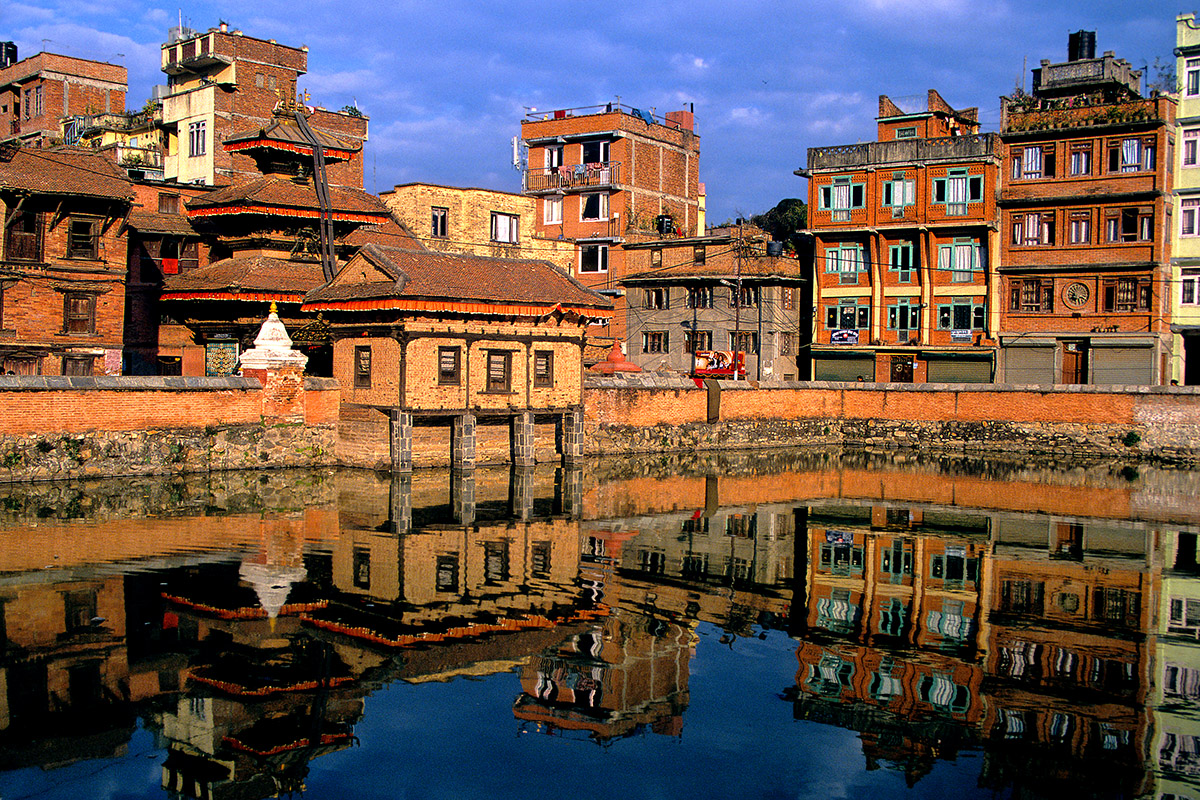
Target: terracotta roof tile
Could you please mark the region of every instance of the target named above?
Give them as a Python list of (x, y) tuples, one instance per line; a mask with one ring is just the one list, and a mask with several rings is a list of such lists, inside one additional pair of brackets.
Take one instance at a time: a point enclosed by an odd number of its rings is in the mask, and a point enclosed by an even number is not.
[[(244, 184), (227, 186), (196, 198), (187, 203), (188, 211), (194, 211), (251, 204), (286, 208), (315, 209), (319, 207), (314, 187), (310, 179), (300, 183), (288, 178), (270, 175)], [(390, 216), (388, 209), (375, 197), (364, 191), (348, 187), (331, 185), (329, 189), (331, 205), (335, 212), (346, 212), (385, 218)]]
[(86, 149), (65, 147), (45, 149), (20, 147), (9, 160), (0, 160), (0, 188), (15, 189), (42, 194), (65, 194), (124, 200), (132, 200), (134, 194), (130, 180), (125, 172), (98, 152)]
[[(681, 248), (677, 253), (665, 248), (662, 255), (664, 266), (630, 274), (618, 282), (629, 283), (687, 278), (732, 279), (737, 276), (739, 268), (735, 254), (731, 252), (708, 256), (703, 264), (692, 263), (692, 252), (690, 248), (684, 252)], [(790, 279), (803, 279), (806, 273), (797, 259), (785, 257), (749, 256), (742, 259), (740, 270), (743, 278), (753, 278), (760, 279), (774, 277)], [(675, 256), (684, 259), (684, 263), (671, 264), (670, 259)]]
[(359, 247), (371, 244), (418, 250), (425, 249), (424, 245), (402, 224), (398, 222), (392, 217), (377, 224), (365, 224), (346, 235), (339, 243)]
[(413, 299), (439, 299), (500, 304), (564, 305), (608, 310), (613, 307), (609, 300), (587, 289), (547, 261), (496, 258), (432, 251), (423, 251), (368, 245), (359, 253), (395, 279), (383, 282), (338, 283), (313, 291), (305, 302), (329, 302), (396, 298)]
[[(311, 145), (294, 122), (289, 123), (276, 118), (269, 126), (236, 134), (225, 139), (224, 145), (229, 149), (236, 149), (238, 144), (261, 141), (283, 143), (290, 149), (299, 148), (307, 150), (310, 156), (312, 151)], [(332, 157), (338, 160), (345, 160), (349, 154), (361, 150), (361, 144), (348, 142), (335, 137), (323, 131), (314, 129), (313, 131), (324, 149), (341, 152), (326, 154), (327, 158)]]
[(196, 232), (187, 218), (178, 214), (168, 214), (155, 212), (142, 209), (135, 209), (130, 212), (127, 224), (129, 228), (136, 230), (142, 233), (154, 233), (187, 236), (195, 236)]
[(294, 261), (256, 255), (228, 258), (197, 269), (165, 278), (162, 299), (201, 299), (223, 295), (289, 295), (298, 300), (303, 295), (324, 284), (324, 279), (321, 264), (315, 261)]

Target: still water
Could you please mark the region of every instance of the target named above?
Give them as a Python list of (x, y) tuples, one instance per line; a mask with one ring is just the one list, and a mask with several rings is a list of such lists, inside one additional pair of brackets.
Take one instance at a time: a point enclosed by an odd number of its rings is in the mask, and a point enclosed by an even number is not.
[(405, 481), (363, 472), (272, 472), (0, 489), (0, 798), (504, 798), (1087, 797), (1200, 798), (1200, 502), (1200, 474), (1143, 467), (913, 459), (834, 453), (592, 462), (583, 470), (422, 472)]

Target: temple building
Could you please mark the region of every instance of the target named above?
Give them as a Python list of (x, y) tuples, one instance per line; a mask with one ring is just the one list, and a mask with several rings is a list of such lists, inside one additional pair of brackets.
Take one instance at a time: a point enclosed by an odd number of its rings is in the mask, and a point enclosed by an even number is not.
[[(224, 144), (226, 150), (252, 156), (262, 177), (205, 193), (186, 202), (187, 216), (193, 227), (210, 242), (212, 261), (208, 265), (165, 278), (161, 300), (163, 311), (193, 332), (195, 346), (204, 348), (204, 375), (234, 374), (241, 351), (249, 346), (272, 302), (278, 305), (280, 317), (294, 335), (311, 319), (299, 317), (300, 304), (307, 293), (323, 285), (334, 274), (341, 259), (352, 255), (362, 242), (373, 239), (366, 226), (388, 241), (406, 238), (378, 199), (360, 189), (327, 183), (322, 168), (348, 159), (361, 147), (311, 129), (296, 103), (282, 101), (270, 126), (229, 137)], [(293, 336), (310, 359), (310, 373), (329, 374), (329, 348), (321, 336)], [(323, 164), (316, 166), (313, 153), (318, 144)]]

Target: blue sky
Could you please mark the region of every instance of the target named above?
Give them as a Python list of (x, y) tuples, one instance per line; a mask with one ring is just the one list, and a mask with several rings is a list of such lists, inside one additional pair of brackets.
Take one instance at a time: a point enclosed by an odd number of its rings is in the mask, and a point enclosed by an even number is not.
[(701, 179), (708, 185), (710, 222), (765, 211), (784, 197), (804, 196), (806, 184), (791, 172), (804, 164), (807, 148), (873, 139), (878, 94), (907, 98), (935, 87), (955, 107), (979, 106), (985, 130), (996, 130), (1000, 95), (1008, 93), (1042, 59), (1065, 60), (1067, 33), (1080, 29), (1096, 30), (1098, 51), (1112, 50), (1137, 68), (1158, 58), (1173, 62), (1174, 18), (1184, 7), (1158, 0), (1070, 2), (1035, 0), (883, 0), (783, 2), (772, 0), (589, 3), (582, 0), (510, 0), (504, 3), (419, 0), (368, 3), (357, 0), (198, 2), (168, 9), (145, 0), (8, 0), (0, 4), (0, 38), (17, 41), (22, 57), (43, 50), (125, 64), (129, 71), (129, 106), (141, 106), (154, 83), (166, 83), (159, 69), (159, 46), (181, 11), (186, 25), (204, 31), (222, 19), (251, 35), (309, 47), (309, 73), (299, 81), (317, 104), (335, 109), (354, 102), (371, 117), (365, 180), (367, 190), (383, 191), (398, 183), (420, 181), (518, 191), (519, 175), (511, 166), (511, 144), (526, 106), (547, 110), (615, 101), (664, 113), (694, 102), (701, 143)]

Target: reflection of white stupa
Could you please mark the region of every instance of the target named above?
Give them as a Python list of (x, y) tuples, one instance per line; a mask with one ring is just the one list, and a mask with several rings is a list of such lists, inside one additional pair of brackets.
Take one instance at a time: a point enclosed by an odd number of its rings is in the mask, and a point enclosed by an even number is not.
[(259, 563), (254, 561), (242, 562), (239, 574), (241, 579), (253, 587), (261, 605), (271, 619), (276, 618), (285, 603), (293, 585), (306, 579), (307, 575), (304, 566), (288, 566)]

